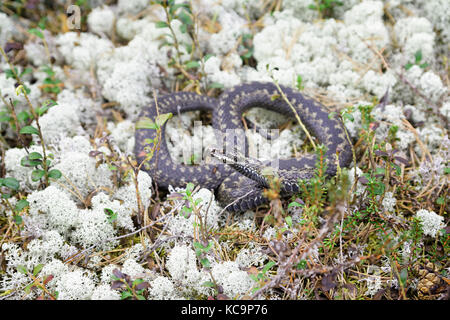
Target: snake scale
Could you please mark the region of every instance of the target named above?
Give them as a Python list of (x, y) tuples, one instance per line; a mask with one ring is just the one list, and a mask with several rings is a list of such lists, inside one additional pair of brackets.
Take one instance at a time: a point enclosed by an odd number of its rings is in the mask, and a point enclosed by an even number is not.
[[(170, 156), (165, 138), (165, 123), (161, 128), (161, 140), (159, 153), (143, 164), (143, 168), (156, 180), (159, 187), (166, 188), (170, 185), (184, 187), (189, 181), (204, 188), (217, 190), (218, 201), (229, 211), (239, 212), (254, 208), (269, 201), (263, 196), (263, 191), (267, 186), (267, 182), (259, 172), (260, 166), (249, 161), (244, 157), (228, 156), (232, 153), (216, 154), (215, 157), (223, 161), (202, 164), (197, 166), (174, 163)], [(217, 99), (188, 92), (180, 92), (166, 95), (157, 99), (157, 109), (154, 102), (142, 111), (139, 118), (155, 119), (158, 114), (167, 113), (177, 114), (181, 112), (204, 110), (212, 113), (212, 124), (215, 131), (221, 133), (216, 139), (225, 139), (225, 133), (235, 129), (243, 129), (241, 117), (244, 112), (254, 107), (263, 108), (283, 114), (291, 118), (295, 118), (295, 113), (286, 101), (280, 97), (279, 89), (272, 83), (253, 82), (239, 85), (224, 91)], [(330, 116), (324, 106), (317, 102), (288, 87), (279, 86), (311, 135), (315, 136), (319, 144), (323, 144), (327, 149), (325, 156), (327, 163), (326, 176), (335, 176), (337, 169), (337, 158), (341, 167), (349, 166), (352, 158), (351, 145), (346, 136), (343, 125), (336, 115)], [(312, 153), (304, 155), (300, 158), (278, 159), (278, 168), (274, 171), (281, 179), (280, 195), (289, 196), (299, 191), (298, 180), (312, 178), (318, 156)], [(144, 161), (149, 139), (155, 139), (157, 134), (156, 130), (137, 128), (135, 135), (135, 151), (138, 163)], [(238, 134), (237, 139), (241, 139)]]

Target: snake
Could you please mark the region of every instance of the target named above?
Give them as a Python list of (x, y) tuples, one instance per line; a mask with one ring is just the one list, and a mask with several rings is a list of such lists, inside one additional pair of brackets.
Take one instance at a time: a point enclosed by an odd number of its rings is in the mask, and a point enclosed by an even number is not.
[[(159, 114), (170, 113), (175, 115), (185, 112), (200, 110), (212, 113), (212, 125), (220, 147), (211, 149), (210, 153), (217, 161), (204, 162), (199, 165), (189, 165), (177, 163), (171, 158), (165, 137), (166, 123), (162, 124), (159, 131), (151, 128), (137, 127), (135, 133), (135, 153), (138, 164), (156, 180), (158, 187), (164, 188), (175, 187), (185, 187), (189, 183), (211, 190), (216, 190), (219, 203), (230, 212), (242, 212), (253, 209), (270, 201), (264, 194), (270, 182), (266, 175), (267, 169), (280, 180), (280, 197), (288, 197), (301, 191), (299, 180), (307, 180), (313, 178), (318, 158), (318, 154), (313, 152), (286, 159), (276, 159), (276, 167), (272, 167), (270, 161), (261, 161), (249, 157), (242, 117), (245, 112), (254, 107), (270, 110), (294, 119), (298, 116), (308, 132), (315, 137), (318, 143), (324, 146), (326, 151), (323, 156), (326, 162), (326, 170), (325, 175), (330, 177), (336, 175), (337, 167), (348, 167), (352, 160), (351, 142), (346, 134), (343, 124), (336, 113), (329, 113), (324, 105), (292, 88), (270, 82), (248, 82), (226, 89), (217, 99), (192, 92), (177, 92), (161, 96), (141, 111), (138, 120), (155, 119)], [(151, 147), (150, 143), (160, 136), (159, 149), (152, 157), (148, 157)], [(232, 147), (230, 143), (240, 142), (244, 150), (237, 151), (236, 146)]]

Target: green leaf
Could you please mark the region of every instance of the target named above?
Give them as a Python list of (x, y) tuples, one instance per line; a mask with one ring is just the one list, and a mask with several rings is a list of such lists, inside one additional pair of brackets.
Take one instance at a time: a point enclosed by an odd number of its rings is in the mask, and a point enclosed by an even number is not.
[(187, 25), (185, 24), (181, 24), (179, 28), (180, 32), (184, 34), (187, 32)]
[(38, 25), (39, 28), (43, 30), (44, 30), (48, 19), (48, 17), (42, 17), (39, 22)]
[(425, 62), (425, 63), (419, 65), (419, 67), (423, 69), (429, 66), (429, 63)]
[(157, 124), (150, 119), (146, 117), (141, 117), (136, 123), (136, 129), (150, 129), (155, 130), (158, 128)]
[(42, 155), (38, 152), (33, 152), (28, 155), (28, 159), (33, 160), (41, 159), (42, 157)]
[(186, 195), (191, 196), (194, 189), (194, 184), (192, 183), (188, 183), (186, 187)]
[(27, 120), (31, 118), (28, 112), (26, 111), (21, 111), (21, 112), (17, 114), (17, 119), (22, 122), (26, 122)]
[(203, 57), (203, 61), (205, 62), (210, 58), (215, 55), (211, 54), (208, 54)]
[(213, 82), (209, 84), (209, 87), (212, 88), (216, 88), (220, 89), (224, 88), (224, 85), (220, 83), (217, 82)]
[(11, 198), (11, 194), (6, 193), (2, 193), (4, 194), (1, 194), (1, 198), (3, 199), (7, 199)]
[(132, 285), (133, 287), (139, 284), (144, 282), (144, 280), (142, 279), (135, 279), (132, 283)]
[(31, 68), (25, 68), (21, 73), (19, 76), (21, 77), (27, 74), (28, 74), (32, 73), (33, 69)]
[(7, 178), (0, 179), (1, 184), (6, 187), (13, 190), (18, 190), (20, 186), (20, 185), (17, 179), (11, 177), (7, 177)]
[(246, 59), (248, 59), (252, 57), (254, 52), (254, 50), (255, 49), (251, 48), (247, 50), (247, 52), (242, 55), (241, 54), (241, 58)]
[(179, 4), (174, 4), (174, 5), (170, 7), (169, 12), (172, 16), (176, 11), (176, 10), (180, 8), (180, 7), (184, 7), (188, 9), (189, 9), (189, 4), (187, 3), (181, 3)]
[(18, 201), (15, 206), (15, 210), (16, 212), (20, 212), (25, 208), (29, 206), (29, 202), (27, 200), (23, 199), (22, 199)]
[[(5, 71), (6, 79), (12, 78), (16, 78), (15, 77), (14, 73), (12, 69), (6, 69)], [(17, 75), (18, 70), (17, 69), (17, 68), (14, 67), (14, 70)]]
[(196, 61), (190, 61), (186, 63), (185, 66), (186, 69), (197, 68), (198, 68), (200, 67), (200, 63)]
[(252, 280), (256, 282), (257, 280), (258, 282), (258, 277), (257, 276), (253, 274), (249, 274), (249, 276)]
[(41, 109), (45, 109), (46, 110), (52, 107), (57, 105), (58, 103), (51, 99), (49, 99), (45, 101), (41, 108)]
[(29, 160), (27, 156), (26, 156), (21, 159), (21, 166), (28, 167), (34, 167), (41, 164), (42, 161), (40, 160)]
[(28, 272), (25, 266), (21, 265), (17, 265), (17, 271), (18, 271), (26, 275), (28, 274)]
[(415, 64), (409, 63), (408, 62), (405, 66), (405, 69), (408, 70)]
[(264, 275), (274, 264), (275, 266), (275, 262), (274, 261), (270, 261), (263, 267), (262, 272)]
[(288, 208), (293, 207), (303, 207), (304, 205), (294, 201), (290, 203), (289, 202)]
[(282, 234), (289, 229), (288, 228), (284, 227), (278, 230), (278, 234)]
[(210, 261), (206, 258), (202, 258), (204, 259), (200, 259), (201, 264), (206, 268), (209, 268), (210, 266)]
[(29, 284), (24, 288), (24, 292), (28, 294), (29, 294), (31, 290), (35, 285), (35, 283), (33, 282)]
[(242, 35), (242, 41), (245, 41), (253, 38), (253, 34), (249, 33), (246, 33)]
[(38, 181), (44, 176), (45, 172), (46, 171), (39, 169), (35, 169), (37, 170), (33, 170), (31, 175), (32, 181), (36, 182), (37, 181)]
[(354, 116), (350, 113), (346, 112), (342, 115), (343, 117), (343, 118), (352, 122), (354, 122)]
[(193, 209), (191, 208), (189, 208), (185, 206), (184, 205), (181, 211), (181, 212), (185, 214), (186, 218), (191, 212), (192, 214)]
[(156, 28), (165, 28), (169, 27), (168, 23), (167, 23), (163, 21), (157, 21), (155, 24)]
[(445, 167), (444, 170), (444, 174), (450, 174), (450, 167)]
[(21, 216), (19, 215), (14, 215), (14, 221), (17, 225), (21, 225), (23, 220)]
[(42, 32), (38, 29), (37, 28), (33, 28), (28, 30), (29, 33), (38, 37), (42, 39), (44, 38), (44, 36)]
[(180, 20), (186, 25), (192, 25), (193, 23), (190, 14), (188, 14), (186, 10), (182, 10), (178, 15), (179, 20)]
[(113, 223), (117, 218), (118, 214), (116, 213), (112, 210), (108, 208), (104, 208), (104, 212), (107, 216), (108, 217), (107, 219), (109, 223)]
[(210, 281), (205, 281), (202, 285), (202, 286), (207, 287), (215, 287), (215, 286), (214, 282)]
[(42, 269), (44, 265), (42, 264), (38, 264), (38, 265), (34, 267), (33, 271), (33, 275), (36, 276)]
[(193, 244), (194, 248), (199, 249), (201, 251), (203, 251), (204, 247), (200, 242), (194, 242)]
[(296, 266), (297, 269), (302, 270), (300, 269), (305, 269), (307, 265), (307, 263), (305, 259), (302, 259)]
[(158, 126), (160, 127), (167, 121), (171, 118), (172, 118), (173, 114), (171, 113), (164, 113), (166, 114), (161, 114), (156, 117), (155, 121), (157, 125)]
[(301, 75), (298, 75), (297, 78), (297, 89), (299, 90), (303, 89), (302, 80), (302, 79)]
[(397, 176), (400, 176), (401, 174), (401, 170), (400, 166), (396, 165), (397, 164), (392, 163), (392, 165), (394, 168)]
[(285, 219), (286, 222), (291, 229), (293, 225), (292, 221), (292, 217), (291, 216), (287, 216)]
[(59, 170), (55, 169), (53, 169), (48, 172), (48, 177), (50, 178), (57, 179), (61, 178), (62, 174)]
[(401, 282), (404, 288), (406, 285), (408, 275), (408, 271), (406, 267), (404, 268), (400, 271), (400, 277), (399, 277)]
[(8, 122), (13, 119), (9, 114), (9, 113), (5, 111), (0, 113), (0, 122)]
[(32, 126), (27, 126), (23, 127), (20, 131), (20, 134), (34, 134), (39, 135), (39, 133), (38, 129)]
[[(51, 67), (47, 66), (43, 66), (42, 69), (42, 71), (46, 73), (50, 78), (55, 75), (55, 73)], [(52, 79), (46, 78), (46, 80), (50, 80)]]
[(334, 112), (331, 112), (328, 114), (328, 118), (331, 119), (335, 118), (333, 117), (338, 113)]
[(132, 297), (132, 293), (128, 291), (123, 291), (121, 294), (121, 298), (122, 300), (126, 299), (130, 297)]
[(420, 62), (422, 59), (422, 52), (423, 51), (419, 50), (415, 53), (415, 62), (416, 64)]

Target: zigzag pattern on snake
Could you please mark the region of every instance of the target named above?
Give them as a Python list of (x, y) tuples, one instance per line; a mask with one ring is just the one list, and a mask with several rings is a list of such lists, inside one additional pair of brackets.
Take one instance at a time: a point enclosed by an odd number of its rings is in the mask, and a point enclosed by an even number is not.
[[(258, 176), (254, 176), (250, 167), (237, 166), (232, 163), (225, 164), (218, 161), (209, 164), (193, 165), (185, 165), (176, 163), (171, 159), (165, 138), (165, 124), (161, 129), (162, 140), (159, 153), (142, 166), (157, 182), (159, 187), (167, 188), (169, 185), (183, 187), (190, 182), (205, 188), (218, 190), (217, 196), (220, 203), (230, 211), (239, 212), (254, 208), (268, 201), (263, 195), (263, 191), (266, 186)], [(216, 99), (189, 92), (183, 92), (166, 95), (157, 100), (159, 114), (185, 112), (197, 110), (211, 111), (213, 128), (222, 133), (235, 129), (243, 129), (241, 118), (243, 113), (253, 107), (258, 107), (281, 113), (291, 118), (295, 117), (294, 110), (280, 97), (280, 93), (273, 83), (253, 82), (239, 85), (225, 91)], [(338, 158), (340, 167), (347, 167), (352, 160), (351, 145), (346, 136), (343, 125), (336, 115), (331, 118), (323, 105), (288, 87), (279, 86), (312, 136), (317, 138), (319, 144), (323, 144), (327, 149), (325, 156), (327, 163), (327, 176), (335, 176)], [(299, 158), (279, 159), (276, 173), (282, 180), (281, 196), (289, 196), (299, 191), (298, 180), (312, 178), (317, 158), (315, 154), (306, 154)], [(146, 139), (155, 139), (157, 130), (145, 129), (137, 129), (135, 135), (135, 153), (139, 164), (145, 159)], [(155, 102), (143, 109), (140, 118), (156, 119), (157, 113)], [(228, 148), (223, 136), (215, 137)], [(238, 140), (246, 138), (237, 136)], [(244, 152), (248, 151), (246, 146)]]

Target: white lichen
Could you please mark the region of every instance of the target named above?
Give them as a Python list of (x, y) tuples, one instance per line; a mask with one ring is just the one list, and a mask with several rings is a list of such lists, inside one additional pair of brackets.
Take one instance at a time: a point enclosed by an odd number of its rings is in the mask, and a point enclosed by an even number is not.
[(444, 221), (444, 217), (441, 216), (437, 214), (433, 211), (429, 211), (424, 209), (420, 209), (416, 214), (416, 217), (420, 219), (422, 228), (425, 235), (429, 235), (432, 237), (437, 237), (439, 234), (441, 229), (445, 227)]

